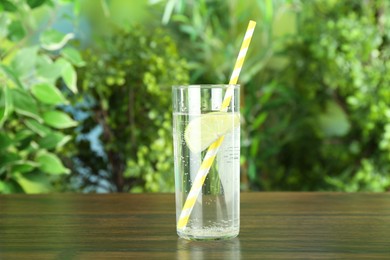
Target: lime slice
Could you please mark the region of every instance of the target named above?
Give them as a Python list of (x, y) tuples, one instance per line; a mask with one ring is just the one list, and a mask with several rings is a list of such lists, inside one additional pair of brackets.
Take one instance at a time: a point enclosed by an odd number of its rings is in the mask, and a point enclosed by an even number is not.
[(190, 150), (195, 153), (201, 152), (209, 146), (220, 137), (228, 133), (240, 124), (240, 117), (238, 113), (233, 114), (228, 112), (213, 112), (205, 114), (190, 121), (185, 130), (185, 134), (184, 135), (186, 143)]

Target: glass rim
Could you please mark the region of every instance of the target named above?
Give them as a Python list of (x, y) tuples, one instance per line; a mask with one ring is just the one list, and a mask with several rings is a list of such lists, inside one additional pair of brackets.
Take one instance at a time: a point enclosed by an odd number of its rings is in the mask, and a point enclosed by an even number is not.
[(174, 85), (173, 84), (172, 89), (210, 89), (219, 88), (226, 89), (230, 87), (234, 87), (234, 89), (236, 89), (240, 87), (240, 84), (192, 84), (190, 85)]

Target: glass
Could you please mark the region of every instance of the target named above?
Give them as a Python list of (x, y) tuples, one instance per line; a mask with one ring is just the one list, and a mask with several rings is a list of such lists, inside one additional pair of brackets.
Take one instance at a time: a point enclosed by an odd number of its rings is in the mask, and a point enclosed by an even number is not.
[[(172, 87), (173, 111), (173, 130), (174, 152), (177, 234), (182, 238), (196, 240), (206, 240), (229, 239), (237, 236), (239, 232), (240, 170), (240, 125), (239, 102), (239, 85), (191, 85), (189, 86), (176, 86)], [(185, 226), (180, 229), (178, 224), (182, 214), (182, 210), (210, 144), (217, 140), (220, 136), (224, 136), (223, 141), (219, 148), (214, 160), (199, 192), (195, 199)], [(227, 110), (221, 112), (221, 108), (225, 94), (228, 90), (233, 94)]]

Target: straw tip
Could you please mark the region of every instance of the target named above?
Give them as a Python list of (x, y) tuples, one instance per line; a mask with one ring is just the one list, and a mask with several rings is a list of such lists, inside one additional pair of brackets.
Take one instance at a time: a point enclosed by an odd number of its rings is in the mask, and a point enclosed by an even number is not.
[(252, 20), (250, 20), (248, 26), (248, 30), (254, 30), (255, 26), (256, 26), (256, 22)]

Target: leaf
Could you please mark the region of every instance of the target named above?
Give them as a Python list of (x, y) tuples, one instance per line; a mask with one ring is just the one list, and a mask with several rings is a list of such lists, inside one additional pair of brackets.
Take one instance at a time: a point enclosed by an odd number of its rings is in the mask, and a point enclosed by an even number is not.
[(3, 95), (1, 95), (0, 100), (0, 128), (1, 128), (3, 124), (10, 114), (12, 113), (13, 109), (13, 104), (12, 97), (10, 93), (9, 88), (6, 86), (4, 86), (3, 89)]
[(29, 173), (25, 174), (17, 173), (15, 175), (15, 179), (25, 192), (29, 194), (44, 193), (50, 192), (50, 188), (51, 186), (49, 181), (45, 174), (41, 173)]
[(34, 132), (41, 136), (45, 136), (51, 132), (51, 129), (43, 125), (35, 120), (31, 119), (28, 119), (24, 121), (25, 125)]
[(35, 136), (35, 135), (31, 130), (27, 129), (24, 129), (17, 132), (13, 140), (19, 151), (25, 151), (29, 150), (30, 151), (31, 146), (31, 142), (32, 142)]
[(31, 9), (36, 8), (42, 5), (47, 1), (45, 0), (27, 0), (27, 3)]
[(19, 21), (13, 21), (8, 27), (8, 31), (10, 32), (8, 35), (8, 39), (11, 41), (16, 42), (20, 41), (25, 37), (26, 33), (21, 22)]
[(53, 149), (57, 147), (60, 147), (66, 144), (72, 137), (68, 135), (64, 135), (61, 133), (51, 133), (49, 134), (38, 141), (38, 143), (41, 148), (48, 149)]
[(35, 134), (28, 129), (23, 129), (19, 131), (15, 134), (14, 139), (14, 140), (16, 143), (24, 140), (29, 138)]
[(266, 0), (266, 6), (265, 11), (266, 11), (265, 19), (269, 25), (270, 24), (272, 23), (273, 11), (273, 1), (271, 0)]
[(0, 169), (14, 162), (19, 160), (20, 158), (17, 153), (9, 152), (7, 153), (0, 153)]
[(46, 173), (55, 175), (64, 174), (69, 174), (70, 170), (64, 167), (61, 161), (55, 154), (47, 152), (41, 152), (41, 153), (37, 155), (36, 159), (35, 159), (38, 164), (39, 162), (39, 167), (42, 171)]
[(61, 55), (74, 65), (80, 67), (84, 66), (85, 65), (85, 61), (82, 58), (79, 52), (74, 48), (70, 47), (66, 47), (61, 51)]
[(3, 0), (0, 2), (0, 6), (2, 6), (3, 10), (10, 12), (16, 12), (17, 10), (17, 9), (16, 5), (11, 2), (12, 1), (7, 0)]
[(3, 194), (22, 193), (23, 191), (19, 184), (13, 179), (9, 179), (6, 181), (0, 181), (0, 194)]
[(108, 5), (107, 0), (102, 0), (100, 1), (103, 12), (105, 16), (106, 17), (110, 17), (110, 10)]
[(50, 82), (50, 83), (54, 84), (57, 79), (61, 76), (62, 67), (58, 64), (53, 62), (49, 56), (45, 55), (39, 55), (37, 58), (37, 64), (36, 73), (37, 77), (41, 79), (46, 82)]
[(12, 172), (15, 172), (24, 173), (32, 171), (33, 169), (39, 166), (39, 164), (35, 162), (31, 161), (18, 161), (12, 165)]
[(53, 51), (61, 49), (70, 39), (74, 38), (74, 34), (72, 33), (64, 34), (58, 31), (53, 29), (49, 29), (42, 33), (40, 40), (42, 48), (47, 49), (45, 50)]
[[(5, 15), (1, 15), (0, 18), (0, 39), (6, 37), (8, 33), (8, 25), (10, 22), (11, 21), (9, 17)], [(0, 7), (0, 14), (2, 10), (1, 9), (1, 4)]]
[(58, 59), (60, 60), (57, 60), (56, 64), (60, 65), (62, 69), (61, 70), (61, 75), (64, 81), (67, 86), (73, 93), (77, 93), (78, 92), (76, 82), (77, 84), (77, 76), (76, 72), (73, 67), (67, 60), (63, 59)]
[[(12, 193), (11, 190), (11, 189), (8, 184), (9, 183), (0, 180), (0, 194), (8, 194)], [(1, 12), (1, 8), (0, 6), (0, 10)]]
[(257, 179), (256, 165), (255, 164), (253, 161), (254, 160), (249, 160), (248, 163), (249, 167), (248, 168), (248, 176), (251, 181), (253, 181)]
[(46, 104), (53, 105), (63, 104), (67, 103), (67, 101), (62, 94), (54, 85), (47, 83), (40, 83), (35, 85), (31, 88), (31, 90), (32, 94), (40, 101)]
[(44, 113), (43, 118), (44, 122), (48, 125), (55, 128), (62, 129), (76, 126), (77, 122), (75, 121), (68, 115), (63, 112), (57, 111), (49, 111)]
[(325, 112), (319, 116), (319, 125), (324, 134), (329, 137), (334, 136), (343, 136), (347, 134), (350, 128), (350, 124), (346, 114), (335, 101), (331, 101), (327, 103)]
[(250, 155), (254, 158), (256, 158), (260, 144), (260, 139), (253, 139), (250, 147)]
[(4, 106), (1, 106), (0, 104), (0, 127), (1, 129), (2, 125), (6, 118), (5, 115), (5, 110)]
[(266, 119), (268, 115), (268, 114), (264, 112), (262, 113), (261, 114), (257, 116), (252, 125), (253, 129), (256, 130), (259, 128)]
[(23, 88), (23, 84), (22, 83), (16, 75), (14, 71), (10, 68), (4, 65), (0, 64), (0, 69), (6, 74), (7, 78), (14, 82), (18, 87)]
[(17, 113), (23, 115), (33, 118), (40, 122), (42, 122), (42, 120), (38, 112), (38, 108), (35, 100), (27, 92), (21, 89), (11, 89), (10, 92), (11, 92), (14, 108)]
[(15, 56), (12, 60), (11, 65), (13, 72), (14, 72), (16, 76), (17, 74), (19, 79), (24, 79), (22, 78), (32, 74), (35, 68), (35, 67), (37, 56), (38, 47), (37, 46), (33, 46), (31, 47), (23, 48), (19, 50), (18, 51)]
[(5, 133), (0, 133), (0, 151), (7, 149), (12, 143), (12, 139), (8, 137)]
[(8, 38), (10, 41), (17, 42), (22, 40), (26, 34), (26, 32), (23, 27), (22, 23), (19, 21), (13, 21), (8, 27), (8, 31), (12, 33), (10, 33), (8, 34)]
[(163, 16), (162, 20), (162, 24), (167, 25), (171, 17), (175, 6), (176, 0), (169, 0), (165, 7)]
[(73, 93), (77, 93), (78, 92), (76, 84), (77, 80), (77, 76), (76, 72), (72, 66), (68, 66), (63, 70), (62, 71), (62, 76), (67, 86)]

